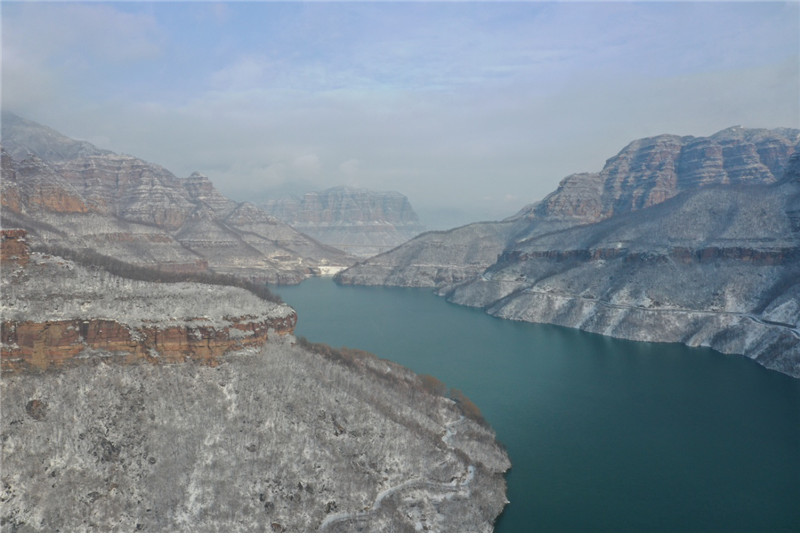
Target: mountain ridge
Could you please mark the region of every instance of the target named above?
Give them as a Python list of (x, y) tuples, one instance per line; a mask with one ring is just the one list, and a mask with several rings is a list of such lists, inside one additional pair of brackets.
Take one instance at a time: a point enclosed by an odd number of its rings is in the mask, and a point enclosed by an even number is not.
[[(570, 175), (547, 198), (503, 222), (464, 226), (437, 237), (433, 248), (427, 235), (347, 269), (334, 278), (340, 284), (430, 286), (453, 303), (483, 308), (489, 313), (502, 318), (563, 325), (622, 338), (710, 346), (722, 352), (748, 355), (768, 367), (800, 378), (800, 306), (796, 305), (800, 283), (800, 157), (797, 129), (751, 130), (733, 127), (708, 138), (661, 136), (633, 142), (608, 161), (602, 172)], [(686, 145), (696, 165), (674, 165)], [(690, 168), (690, 172), (676, 173), (675, 169)], [(712, 154), (698, 160), (698, 152)], [(756, 161), (759, 150), (766, 155)]]
[(362, 257), (367, 257), (402, 244), (425, 230), (406, 197), (395, 191), (381, 191), (345, 186), (336, 186), (323, 191), (306, 193), (302, 196), (285, 196), (280, 199), (262, 203), (264, 209), (293, 227), (323, 242)]
[(504, 473), (511, 464), (491, 429), (425, 379), (396, 364), (364, 352), (310, 344), (292, 335), (297, 316), (290, 306), (261, 298), (239, 287), (182, 280), (169, 282), (124, 278), (95, 265), (29, 249), (23, 229), (3, 229), (0, 250), (3, 322), (0, 343), (2, 401), (3, 527), (15, 531), (132, 530), (175, 531), (191, 526), (192, 531), (341, 531), (341, 524), (368, 521), (382, 530), (412, 529), (420, 520), (443, 532), (481, 532), (490, 529), (506, 503)]
[[(160, 166), (134, 157), (97, 149), (88, 143), (72, 140), (44, 126), (17, 117), (3, 124), (3, 224), (7, 227), (23, 227), (29, 230), (31, 239), (74, 248), (87, 248), (137, 264), (159, 266), (168, 270), (209, 270), (267, 282), (297, 283), (306, 277), (341, 268), (355, 262), (350, 256), (298, 232), (257, 208), (244, 206), (220, 194), (209, 178), (198, 173), (182, 179)], [(25, 155), (22, 160), (15, 160), (11, 152)]]

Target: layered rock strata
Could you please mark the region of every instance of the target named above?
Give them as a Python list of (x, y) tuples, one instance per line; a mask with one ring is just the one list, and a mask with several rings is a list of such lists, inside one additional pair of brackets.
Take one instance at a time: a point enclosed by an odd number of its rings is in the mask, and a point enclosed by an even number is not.
[(406, 197), (398, 192), (385, 192), (341, 186), (318, 192), (307, 193), (301, 198), (291, 196), (262, 203), (265, 210), (294, 228), (322, 242), (357, 256), (368, 257), (398, 246), (425, 230)]
[(573, 174), (563, 179), (557, 190), (535, 205), (530, 206), (524, 213), (530, 218), (576, 218), (582, 223), (595, 222), (617, 214), (642, 209), (662, 202), (686, 190), (713, 185), (775, 183), (780, 180), (789, 160), (800, 142), (800, 131), (786, 128), (772, 130), (743, 128), (738, 126), (723, 130), (709, 137), (663, 135), (634, 141), (608, 161), (601, 172)]
[(439, 290), (455, 303), (486, 308), (488, 313), (504, 318), (561, 325), (628, 339), (663, 342), (680, 342), (692, 346), (709, 346), (724, 353), (747, 355), (768, 367), (800, 378), (800, 231), (793, 214), (800, 209), (800, 186), (787, 182), (780, 185), (720, 187), (689, 191), (652, 208), (615, 217), (593, 225), (573, 228), (522, 242), (502, 254), (497, 262), (478, 278), (459, 286), (444, 287)]
[[(486, 308), (489, 313), (505, 318), (563, 325), (623, 338), (710, 346), (725, 353), (746, 354), (768, 367), (800, 377), (800, 309), (798, 305), (800, 277), (800, 160), (796, 154), (798, 130), (750, 130), (732, 127), (709, 138), (661, 136), (632, 143), (608, 163), (601, 173), (569, 176), (549, 197), (503, 222), (483, 224), (478, 234), (469, 226), (440, 234), (438, 246), (444, 253), (424, 255), (426, 234), (387, 254), (362, 262), (336, 276), (339, 283), (430, 286), (455, 303)], [(480, 249), (486, 253), (450, 254), (447, 250), (454, 249)], [(466, 271), (467, 261), (473, 261), (471, 276), (456, 277), (448, 274)], [(425, 267), (439, 257), (435, 275), (425, 275)]]
[(156, 363), (192, 360), (214, 364), (228, 352), (260, 346), (272, 336), (292, 333), (297, 316), (289, 306), (265, 301), (243, 289), (187, 283), (158, 284), (121, 278), (97, 268), (86, 268), (71, 261), (28, 251), (19, 230), (3, 230), (2, 267), (2, 373), (44, 369), (79, 364), (86, 358), (110, 358), (117, 362), (131, 363), (141, 359)]
[(2, 473), (0, 524), (11, 531), (353, 531), (429, 530), (451, 532), (488, 532), (506, 503), (504, 473), (511, 465), (491, 430), (460, 404), (433, 392), (429, 384), (405, 368), (357, 350), (338, 350), (295, 342), (291, 332), (297, 318), (290, 307), (260, 299), (243, 289), (194, 283), (156, 283), (126, 279), (58, 257), (27, 252), (24, 232), (4, 230), (2, 244), (2, 380), (3, 416), (0, 422)]
[(2, 169), (2, 219), (4, 227), (25, 227), (34, 241), (76, 249), (87, 249), (131, 263), (172, 271), (228, 273), (263, 282), (295, 283), (333, 267), (340, 268), (352, 264), (355, 260), (340, 250), (326, 246), (292, 228), (250, 204), (234, 202), (217, 191), (208, 177), (196, 173), (185, 179), (179, 179), (163, 167), (132, 157), (97, 149), (84, 142), (74, 141), (41, 125), (4, 113)]

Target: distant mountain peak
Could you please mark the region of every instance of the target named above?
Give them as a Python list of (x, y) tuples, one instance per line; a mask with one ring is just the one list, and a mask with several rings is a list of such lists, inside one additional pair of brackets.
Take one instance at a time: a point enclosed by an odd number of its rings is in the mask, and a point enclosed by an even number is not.
[(291, 196), (263, 203), (264, 209), (280, 220), (322, 242), (356, 255), (367, 256), (387, 250), (401, 244), (424, 230), (406, 196), (394, 191), (387, 192), (341, 185), (321, 191), (307, 193), (301, 197)]
[(32, 152), (45, 162), (62, 162), (81, 157), (101, 155), (114, 155), (112, 151), (101, 149), (88, 142), (72, 139), (50, 128), (19, 116), (9, 111), (3, 110), (0, 117), (2, 124), (1, 135), (3, 144), (12, 158), (20, 161)]

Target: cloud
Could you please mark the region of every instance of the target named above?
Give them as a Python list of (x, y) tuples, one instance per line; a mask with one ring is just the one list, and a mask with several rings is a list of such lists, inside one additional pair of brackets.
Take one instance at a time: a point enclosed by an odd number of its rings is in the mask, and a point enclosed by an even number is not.
[(211, 82), (212, 86), (218, 89), (228, 91), (247, 90), (262, 87), (267, 83), (266, 75), (268, 68), (263, 59), (254, 57), (243, 57), (215, 72), (211, 76)]
[(339, 169), (344, 176), (349, 179), (355, 178), (358, 174), (360, 169), (361, 163), (358, 159), (349, 159), (339, 165)]
[(297, 157), (292, 160), (292, 167), (297, 173), (303, 177), (309, 177), (318, 174), (321, 168), (320, 159), (316, 154), (306, 154), (301, 156)]
[(110, 5), (61, 3), (43, 6), (34, 4), (12, 5), (3, 6), (3, 27), (4, 41), (20, 50), (28, 52), (31, 58), (46, 59), (57, 57), (74, 59), (79, 55), (89, 55), (113, 62), (124, 62), (155, 57), (162, 52), (160, 43), (164, 38), (155, 17), (149, 14), (124, 12)]
[(64, 98), (63, 93), (78, 93), (77, 88), (85, 83), (89, 87), (81, 87), (80, 92), (90, 92), (96, 80), (108, 77), (108, 70), (134, 62), (153, 59), (162, 53), (163, 34), (154, 17), (143, 13), (125, 13), (109, 5), (91, 4), (12, 4), (3, 5), (2, 30), (3, 38), (2, 59), (3, 105), (25, 113)]
[[(125, 4), (71, 6), (69, 10), (50, 4), (4, 7), (3, 39), (3, 103), (27, 106), (27, 116), (76, 137), (108, 140), (102, 147), (133, 154), (160, 164), (184, 177), (196, 169), (210, 176), (222, 191), (242, 201), (290, 183), (321, 189), (344, 183), (405, 193), (417, 208), (479, 213), (481, 218), (504, 217), (553, 190), (561, 178), (573, 172), (595, 171), (632, 139), (663, 133), (706, 135), (735, 124), (757, 127), (800, 126), (800, 76), (797, 53), (797, 5), (720, 5), (615, 3), (598, 5), (576, 4), (267, 4), (229, 3), (220, 23), (209, 5), (177, 4), (129, 13), (120, 11)], [(74, 21), (90, 29), (106, 19), (114, 28), (128, 20), (145, 46), (129, 48), (104, 29), (86, 30), (87, 40), (76, 37), (72, 29), (52, 29), (61, 35), (47, 35), (58, 12), (67, 22), (90, 9), (89, 21)], [(168, 24), (189, 7), (206, 13), (195, 24)], [(113, 53), (90, 49), (107, 40)], [(209, 40), (209, 27), (220, 33)], [(158, 13), (170, 8), (171, 19)]]

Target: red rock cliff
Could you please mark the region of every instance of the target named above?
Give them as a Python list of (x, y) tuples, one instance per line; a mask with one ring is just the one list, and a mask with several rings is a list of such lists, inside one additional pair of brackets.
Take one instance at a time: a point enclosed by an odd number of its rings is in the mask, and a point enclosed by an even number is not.
[(153, 363), (171, 363), (193, 361), (214, 365), (228, 352), (261, 346), (272, 336), (292, 334), (297, 320), (295, 312), (287, 306), (265, 301), (242, 289), (224, 286), (211, 286), (198, 283), (154, 283), (121, 278), (97, 269), (87, 268), (63, 259), (31, 253), (25, 240), (25, 230), (2, 230), (3, 289), (0, 364), (1, 372), (39, 371), (101, 359), (126, 364), (142, 361)]

